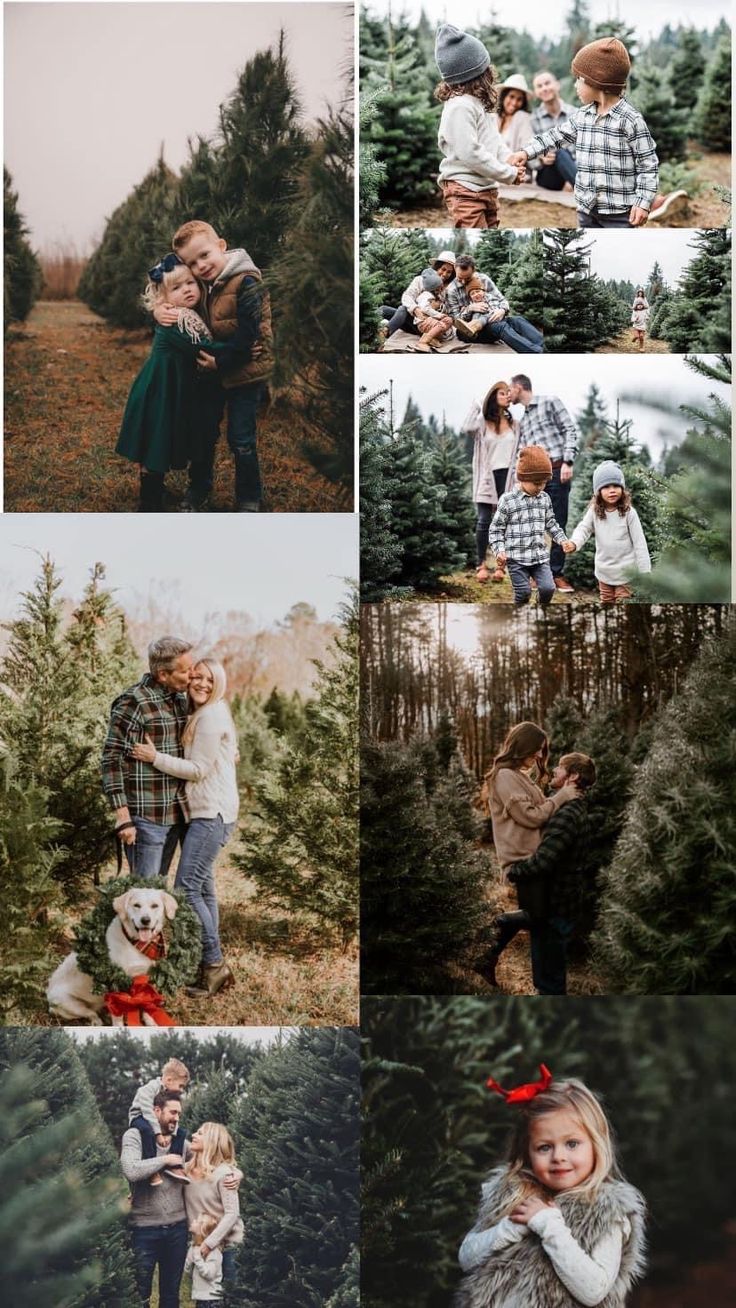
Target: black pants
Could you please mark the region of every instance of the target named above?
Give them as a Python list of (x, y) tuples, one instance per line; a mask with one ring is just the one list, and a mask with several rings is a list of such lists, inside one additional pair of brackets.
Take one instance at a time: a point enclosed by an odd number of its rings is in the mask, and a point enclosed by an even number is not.
[(563, 995), (567, 993), (566, 983), (567, 949), (569, 941), (573, 933), (573, 924), (566, 919), (553, 916), (543, 922), (534, 925), (531, 929), (531, 951), (533, 980), (536, 989), (540, 995)]
[[(567, 526), (571, 481), (561, 482), (561, 468), (555, 468), (550, 481), (546, 484), (545, 489), (551, 500), (555, 518), (563, 531)], [(553, 541), (550, 552), (550, 565), (553, 577), (563, 576), (565, 555), (560, 545)]]

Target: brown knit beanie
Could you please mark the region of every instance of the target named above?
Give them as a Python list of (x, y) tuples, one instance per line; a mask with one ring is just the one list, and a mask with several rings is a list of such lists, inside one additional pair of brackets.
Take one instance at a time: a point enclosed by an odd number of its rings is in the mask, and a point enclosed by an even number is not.
[(536, 445), (529, 445), (522, 448), (519, 454), (517, 469), (517, 477), (519, 481), (527, 480), (544, 484), (552, 477), (552, 467), (550, 459), (543, 447)]
[(468, 292), (473, 291), (484, 290), (483, 284), (480, 278), (476, 273), (465, 283), (464, 289)]
[(572, 62), (572, 72), (597, 89), (608, 91), (621, 90), (625, 85), (631, 69), (631, 63), (627, 50), (621, 41), (613, 37), (605, 37), (584, 45), (576, 54)]

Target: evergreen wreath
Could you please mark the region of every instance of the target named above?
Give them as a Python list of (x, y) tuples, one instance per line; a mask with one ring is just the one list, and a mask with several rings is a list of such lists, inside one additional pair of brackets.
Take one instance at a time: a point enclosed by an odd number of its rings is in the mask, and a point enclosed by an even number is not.
[(116, 897), (133, 888), (164, 889), (177, 900), (178, 908), (173, 920), (167, 920), (167, 955), (151, 966), (147, 980), (167, 998), (173, 997), (177, 990), (195, 979), (200, 962), (202, 949), (200, 921), (182, 894), (169, 888), (165, 880), (158, 878), (148, 879), (139, 887), (131, 877), (121, 877), (107, 883), (100, 890), (97, 904), (75, 930), (75, 946), (80, 970), (92, 978), (95, 992), (119, 991), (128, 993), (133, 979), (111, 963), (107, 950), (105, 937), (108, 926), (115, 915), (112, 903)]

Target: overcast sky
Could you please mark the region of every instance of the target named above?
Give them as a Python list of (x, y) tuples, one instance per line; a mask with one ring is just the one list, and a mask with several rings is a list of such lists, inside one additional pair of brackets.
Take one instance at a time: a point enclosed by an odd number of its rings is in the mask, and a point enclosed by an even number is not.
[[(600, 355), (591, 356), (549, 355), (500, 355), (497, 360), (460, 356), (442, 358), (442, 368), (427, 366), (425, 358), (408, 356), (361, 355), (360, 382), (371, 393), (387, 387), (390, 377), (393, 381), (395, 423), (401, 420), (410, 394), (426, 418), (433, 413), (439, 420), (445, 412), (448, 425), (457, 429), (463, 421), (474, 398), (480, 400), (492, 384), (521, 371), (530, 376), (535, 392), (558, 395), (574, 417), (584, 406), (590, 382), (595, 381), (608, 404), (610, 417), (615, 415), (616, 397), (626, 393), (643, 394), (656, 391), (676, 403), (707, 400), (708, 394), (716, 389), (727, 401), (730, 389), (690, 372), (678, 356)], [(635, 421), (632, 433), (639, 443), (647, 446), (655, 461), (662, 449), (662, 416), (627, 400), (621, 412)], [(683, 418), (676, 429), (684, 436), (686, 423)], [(514, 408), (515, 415), (521, 416), (521, 408)], [(671, 432), (666, 441), (672, 442)]]
[(233, 92), (238, 74), (251, 56), (277, 42), (280, 28), (285, 29), (289, 62), (307, 120), (321, 116), (328, 104), (338, 104), (345, 95), (344, 73), (352, 51), (353, 21), (346, 4), (306, 0), (296, 3), (177, 3), (5, 3), (5, 157), (36, 247), (73, 240), (83, 251), (103, 233), (104, 221), (155, 163), (162, 146), (168, 166), (177, 171), (188, 157), (187, 136), (210, 135), (217, 129), (219, 105)]
[[(454, 25), (477, 28), (489, 21), (492, 8), (497, 24), (525, 29), (535, 36), (548, 36), (557, 40), (566, 29), (566, 15), (570, 9), (569, 0), (554, 5), (544, 0), (493, 0), (493, 4), (469, 0), (392, 0), (393, 14), (406, 13), (416, 22), (423, 8), (432, 23), (448, 21)], [(636, 28), (640, 40), (645, 40), (659, 32), (666, 23), (690, 25), (694, 22), (700, 27), (714, 28), (721, 17), (728, 17), (728, 5), (722, 0), (645, 0), (644, 5), (638, 0), (590, 0), (589, 11), (594, 25), (611, 17), (622, 19)], [(367, 7), (371, 13), (386, 14), (389, 0), (371, 0)]]
[(39, 571), (39, 554), (50, 553), (64, 577), (62, 595), (78, 599), (96, 560), (106, 564), (106, 580), (121, 605), (132, 614), (151, 592), (160, 604), (163, 589), (174, 610), (185, 614), (193, 626), (203, 626), (206, 615), (245, 610), (260, 628), (284, 617), (292, 605), (303, 601), (314, 605), (321, 620), (333, 619), (346, 592), (345, 577), (357, 578), (357, 514), (282, 515), (167, 515), (164, 530), (157, 516), (73, 514), (5, 515), (0, 516), (0, 618), (13, 615), (19, 592), (29, 589)]
[(629, 232), (613, 230), (584, 234), (592, 236), (592, 247), (590, 251), (591, 269), (601, 277), (627, 279), (644, 285), (656, 259), (660, 263), (666, 280), (672, 285), (676, 284), (683, 269), (696, 255), (698, 249), (693, 244), (694, 231), (686, 229), (671, 228), (660, 230), (641, 229), (632, 242)]

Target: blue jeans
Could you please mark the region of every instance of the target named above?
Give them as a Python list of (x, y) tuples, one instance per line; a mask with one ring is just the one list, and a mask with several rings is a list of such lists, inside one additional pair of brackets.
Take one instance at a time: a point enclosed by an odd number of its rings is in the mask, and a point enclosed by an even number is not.
[(184, 832), (183, 823), (161, 824), (133, 815), (132, 819), (136, 829), (136, 843), (124, 847), (131, 875), (146, 880), (167, 875), (174, 853)]
[(500, 321), (488, 324), (477, 334), (476, 341), (491, 342), (499, 340), (508, 345), (516, 352), (523, 353), (543, 353), (543, 334), (523, 317), (519, 315), (513, 315)]
[(515, 606), (520, 607), (528, 603), (531, 597), (531, 577), (536, 581), (540, 605), (545, 607), (550, 603), (555, 593), (555, 586), (549, 563), (541, 563), (528, 565), (520, 563), (509, 558), (507, 562), (507, 568), (513, 589)]
[(576, 175), (576, 162), (568, 151), (564, 149), (558, 149), (554, 163), (550, 165), (541, 165), (537, 171), (536, 176), (537, 183), (540, 187), (554, 191), (561, 191), (565, 183), (574, 184)]
[(578, 227), (583, 228), (627, 228), (634, 230), (629, 221), (630, 208), (621, 212), (600, 214), (595, 206), (590, 212), (578, 210)]
[(202, 928), (202, 961), (205, 965), (216, 964), (223, 960), (219, 935), (219, 912), (215, 887), (214, 864), (219, 850), (228, 842), (236, 823), (224, 823), (220, 814), (215, 819), (197, 818), (192, 820), (186, 830), (174, 887), (182, 890), (187, 900), (200, 920)]
[[(257, 449), (257, 413), (265, 398), (266, 382), (256, 382), (221, 390), (220, 399), (220, 417), (227, 404), (227, 440), (235, 460), (235, 495), (238, 502), (259, 503), (262, 497), (262, 487)], [(196, 503), (204, 500), (212, 489), (215, 452), (218, 431), (215, 425), (214, 435), (210, 434), (199, 458), (192, 461), (189, 472), (191, 497)]]
[[(551, 480), (546, 484), (545, 489), (550, 498), (555, 517), (560, 527), (565, 530), (568, 520), (569, 500), (572, 481), (561, 482), (561, 468), (554, 468)], [(560, 545), (553, 541), (550, 553), (550, 565), (553, 577), (562, 576), (564, 571), (565, 555)]]
[[(476, 502), (476, 542), (478, 566), (485, 563), (489, 544), (489, 531), (497, 506), (486, 502)], [(495, 487), (498, 498), (503, 494), (508, 474), (508, 469), (494, 469), (494, 477)]]
[(154, 1271), (157, 1264), (159, 1269), (159, 1308), (179, 1308), (180, 1286), (188, 1244), (188, 1223), (184, 1220), (169, 1225), (161, 1226), (131, 1226), (131, 1230), (136, 1286), (143, 1308), (149, 1307)]
[(566, 995), (566, 977), (567, 947), (573, 932), (573, 923), (563, 918), (551, 916), (548, 920), (531, 928), (531, 949), (532, 971), (534, 986), (539, 993), (545, 995)]

